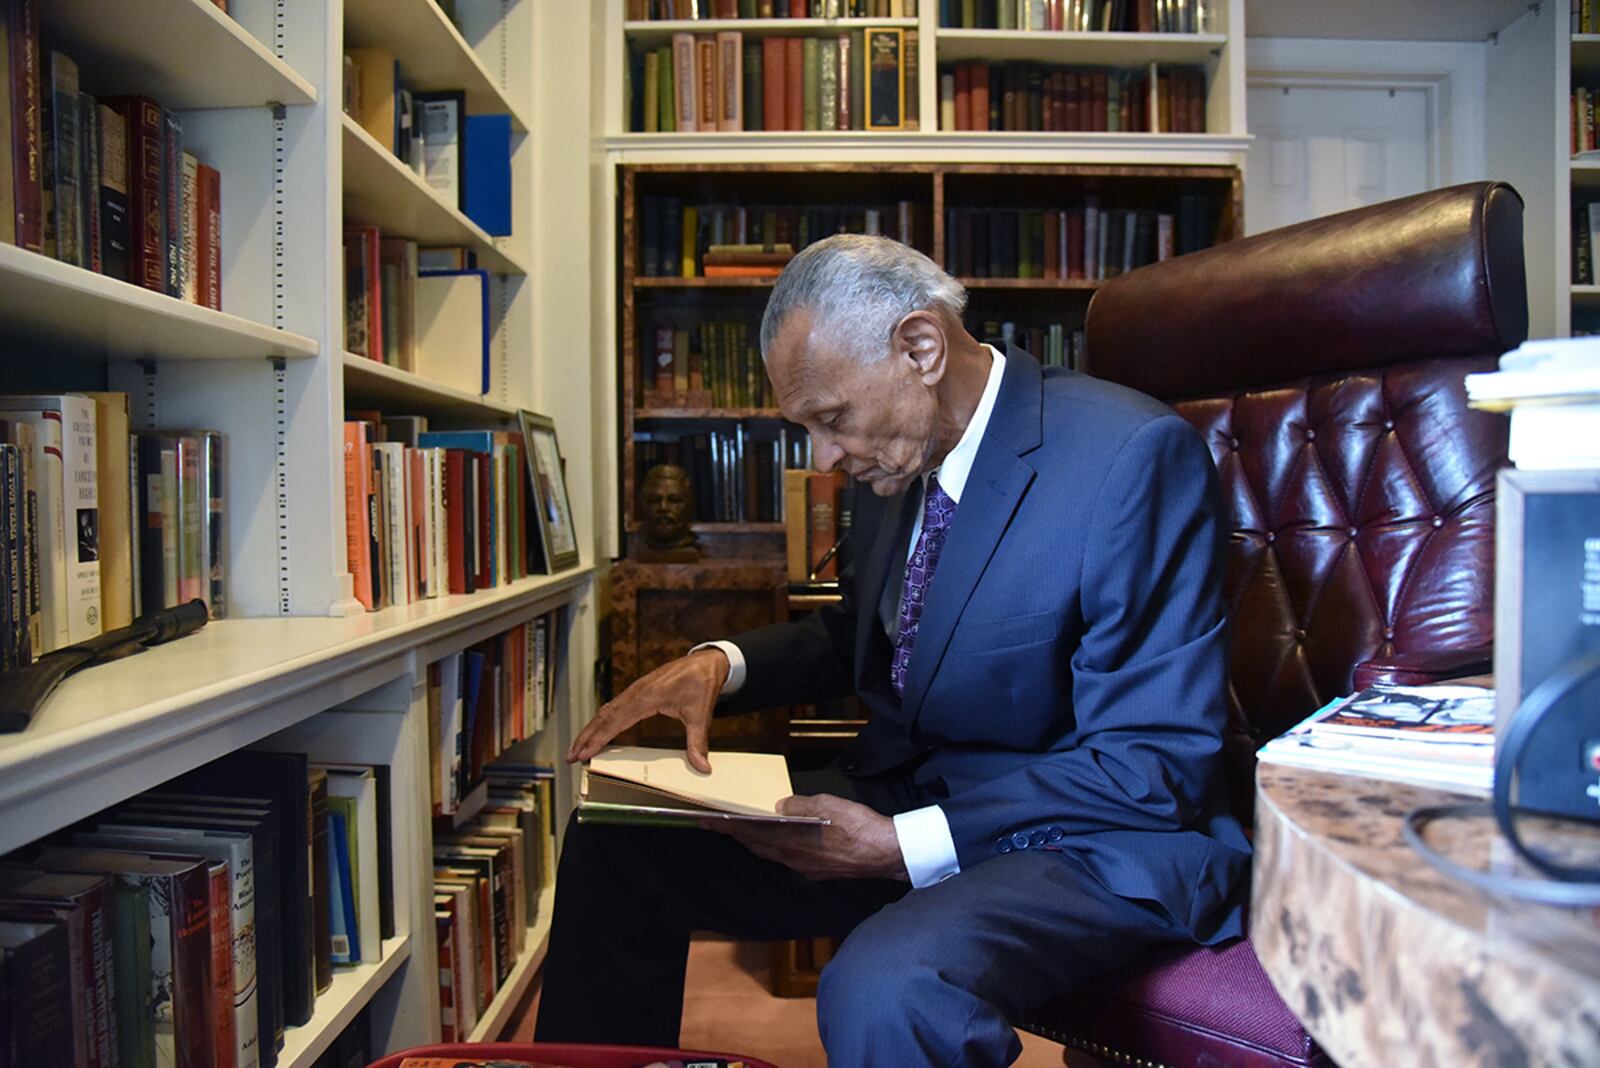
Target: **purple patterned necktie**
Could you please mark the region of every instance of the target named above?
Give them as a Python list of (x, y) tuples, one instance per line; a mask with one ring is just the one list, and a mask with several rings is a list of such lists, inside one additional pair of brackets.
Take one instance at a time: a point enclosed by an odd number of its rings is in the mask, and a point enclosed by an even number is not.
[(896, 694), (903, 697), (910, 660), (918, 631), (927, 594), (957, 506), (955, 501), (939, 486), (935, 474), (928, 477), (921, 532), (907, 562), (889, 679)]

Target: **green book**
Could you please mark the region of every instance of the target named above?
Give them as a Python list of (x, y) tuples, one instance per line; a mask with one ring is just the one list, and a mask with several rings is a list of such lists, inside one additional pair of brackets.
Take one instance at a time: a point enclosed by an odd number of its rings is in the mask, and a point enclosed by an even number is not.
[(115, 996), (119, 1064), (126, 1068), (154, 1068), (154, 995), (152, 983), (150, 913), (150, 888), (148, 883), (117, 879), (114, 884), (113, 917)]
[(850, 129), (855, 130), (864, 130), (865, 108), (865, 86), (867, 73), (864, 30), (852, 30), (850, 35), (849, 60), (850, 65), (849, 80)]
[(662, 132), (676, 132), (675, 82), (673, 58), (670, 46), (663, 46), (657, 50), (657, 63), (658, 85), (657, 91), (658, 113), (657, 128)]
[(839, 96), (839, 49), (837, 39), (829, 38), (819, 41), (819, 66), (818, 79), (819, 83), (818, 128), (822, 130), (834, 130), (838, 128)]
[(805, 38), (803, 45), (803, 78), (802, 89), (803, 111), (803, 130), (814, 131), (820, 129), (821, 81), (821, 41), (815, 38)]
[(760, 42), (747, 42), (743, 49), (743, 129), (747, 131), (759, 131), (763, 129), (764, 99), (762, 48)]

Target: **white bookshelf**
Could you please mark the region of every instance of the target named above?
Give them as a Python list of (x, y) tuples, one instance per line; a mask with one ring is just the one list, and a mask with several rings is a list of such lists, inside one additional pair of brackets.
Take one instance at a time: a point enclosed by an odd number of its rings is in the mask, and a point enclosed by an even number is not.
[(526, 275), (523, 265), (479, 226), (439, 194), (348, 116), (341, 115), (344, 191), (344, 218), (348, 224), (377, 224), (386, 235), (409, 237), (424, 246), (465, 246), (477, 253), (479, 266), (496, 274)]
[(1016, 61), (1135, 67), (1150, 63), (1204, 65), (1228, 45), (1227, 35), (1210, 33), (1037, 32), (994, 30), (939, 29), (936, 36), (939, 62), (992, 61)]
[[(39, 6), (47, 36), (66, 40), (84, 75), (84, 86), (97, 95), (143, 94), (176, 109), (312, 104), (318, 96), (314, 84), (273, 53), (270, 34), (256, 35), (209, 0), (124, 0), (52, 0)], [(174, 53), (184, 56), (182, 63), (172, 63)], [(250, 0), (239, 6), (250, 9)]]
[[(548, 266), (568, 255), (535, 223), (564, 210), (547, 180), (570, 181), (584, 166), (542, 151), (549, 136), (536, 103), (556, 85), (541, 69), (568, 46), (544, 37), (544, 24), (575, 16), (560, 0), (455, 0), (460, 30), (429, 0), (231, 0), (226, 15), (209, 0), (40, 0), (47, 41), (80, 62), (85, 92), (145, 94), (179, 113), (187, 149), (222, 173), (223, 311), (212, 311), (9, 246), (0, 246), (0, 377), (33, 390), (107, 388), (130, 391), (135, 425), (214, 427), (224, 432), (227, 502), (224, 517), (230, 615), (194, 635), (70, 677), (23, 732), (0, 736), (0, 853), (19, 847), (241, 747), (294, 748), (317, 759), (386, 763), (391, 769), (397, 933), (378, 964), (339, 970), (308, 1025), (290, 1030), (280, 1064), (306, 1068), (365, 1007), (371, 1010), (375, 1055), (439, 1039), (438, 977), (432, 906), (426, 672), (430, 663), (554, 610), (563, 619), (554, 719), (522, 754), (558, 765), (558, 818), (569, 811), (570, 778), (557, 756), (592, 710), (595, 637), (591, 411), (596, 405), (586, 337), (562, 318), (569, 280)], [(345, 561), (342, 427), (346, 406), (429, 416), (444, 425), (506, 426), (524, 407), (556, 418), (583, 560), (565, 573), (369, 613), (357, 610)], [(487, 397), (452, 389), (345, 352), (342, 229), (350, 221), (433, 245), (466, 245), (491, 274), (494, 382)], [(341, 113), (345, 43), (392, 48), (409, 89), (464, 89), (469, 113), (509, 113), (513, 124), (513, 235), (495, 239), (438, 196)], [(541, 962), (553, 891), (547, 890), (515, 981), (496, 1010), (502, 1024)]]

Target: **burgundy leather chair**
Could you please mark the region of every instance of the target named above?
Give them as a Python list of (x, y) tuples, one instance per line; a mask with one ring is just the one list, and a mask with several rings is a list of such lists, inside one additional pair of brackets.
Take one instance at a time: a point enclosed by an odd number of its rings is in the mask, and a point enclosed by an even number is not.
[[(1506, 462), (1507, 428), (1503, 417), (1467, 409), (1462, 378), (1486, 370), (1527, 335), (1520, 196), (1503, 183), (1476, 183), (1416, 195), (1246, 238), (1121, 276), (1099, 290), (1087, 311), (1087, 371), (1166, 400), (1201, 432), (1213, 453), (1233, 522), (1225, 590), (1233, 629), (1225, 777), (1236, 812), (1249, 827), (1256, 749), (1332, 698), (1378, 681), (1427, 682), (1491, 669), (1495, 471)], [(1113, 1063), (1183, 1066), (1316, 1066), (1329, 1063), (1270, 985), (1246, 939), (1215, 948), (1168, 947), (1091, 989), (1055, 1000), (1024, 1026)]]

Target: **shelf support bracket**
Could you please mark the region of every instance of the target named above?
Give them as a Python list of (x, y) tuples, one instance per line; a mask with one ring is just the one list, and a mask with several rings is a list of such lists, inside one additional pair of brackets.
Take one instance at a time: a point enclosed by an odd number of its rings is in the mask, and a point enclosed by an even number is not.
[(286, 328), (286, 161), (287, 152), (286, 131), (286, 108), (280, 103), (272, 105), (273, 166), (272, 195), (273, 228), (272, 243), (272, 306), (273, 326), (281, 330)]

